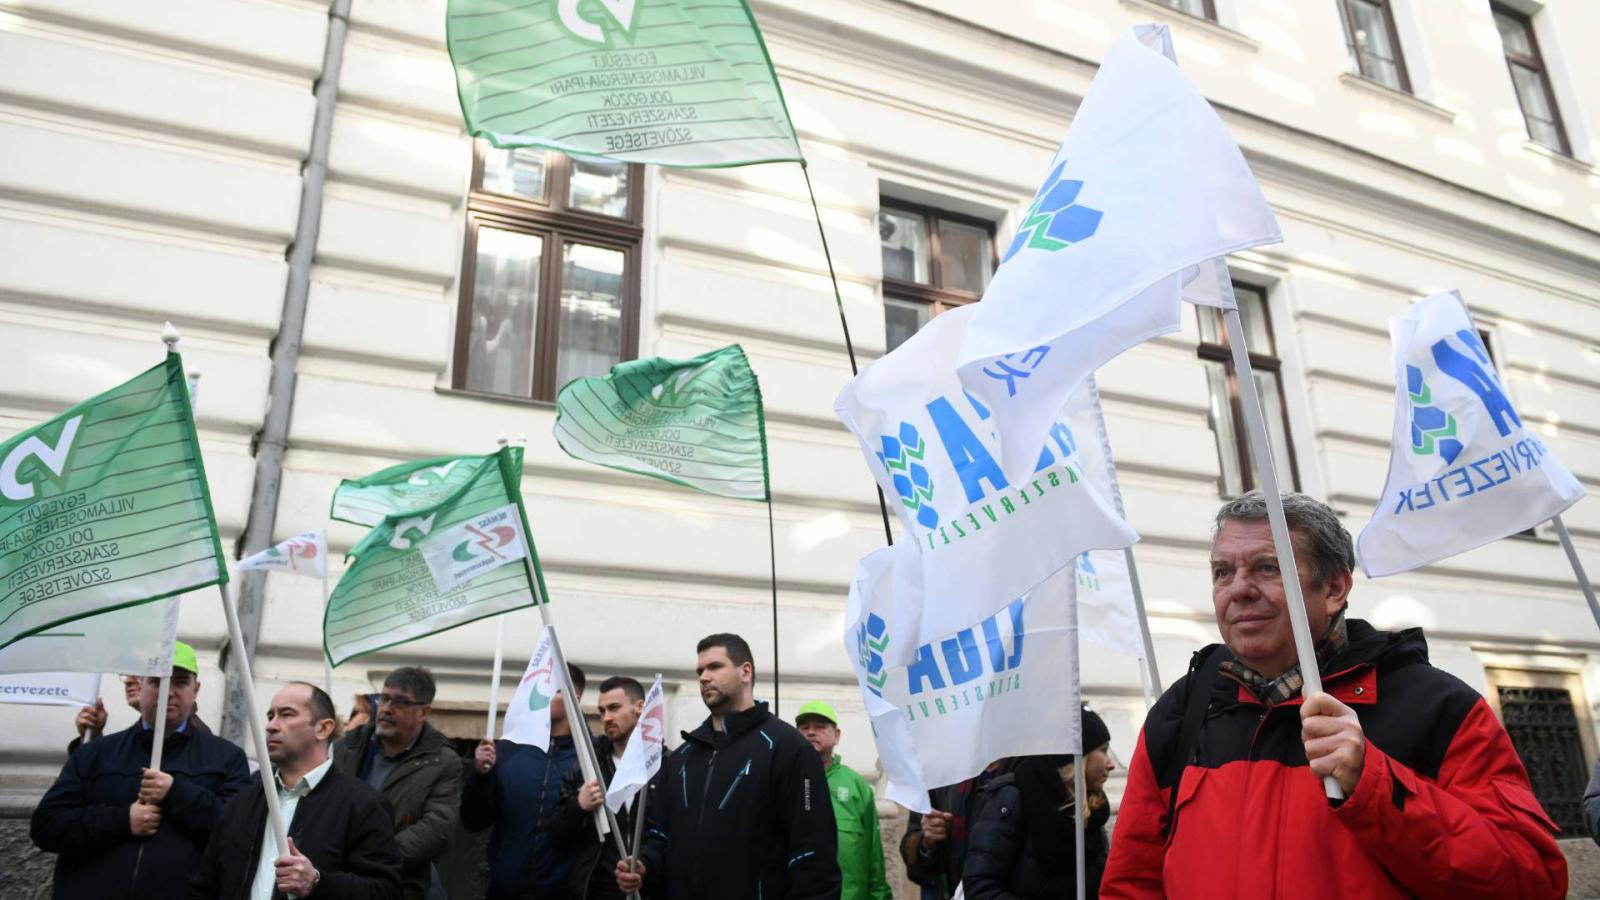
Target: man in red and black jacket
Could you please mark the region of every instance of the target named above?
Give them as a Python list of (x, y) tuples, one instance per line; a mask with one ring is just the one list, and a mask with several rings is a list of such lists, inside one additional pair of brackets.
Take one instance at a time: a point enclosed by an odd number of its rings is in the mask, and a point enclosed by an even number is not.
[[(1389, 633), (1345, 616), (1354, 562), (1350, 536), (1328, 506), (1297, 493), (1283, 496), (1325, 692), (1305, 699), (1263, 496), (1254, 491), (1225, 505), (1218, 515), (1211, 556), (1212, 597), (1223, 642), (1196, 653), (1188, 675), (1169, 689), (1147, 717), (1129, 772), (1100, 897), (1328, 897), (1559, 898), (1567, 893), (1567, 865), (1508, 736), (1483, 698), (1456, 678), (1430, 665), (1421, 629)], [(1323, 777), (1337, 779), (1345, 799), (1329, 800), (1323, 792)]]

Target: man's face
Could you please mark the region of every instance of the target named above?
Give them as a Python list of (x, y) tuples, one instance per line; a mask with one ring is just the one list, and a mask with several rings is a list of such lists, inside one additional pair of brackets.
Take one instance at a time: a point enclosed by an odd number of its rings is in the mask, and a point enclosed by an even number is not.
[(1091, 792), (1102, 790), (1110, 774), (1116, 767), (1114, 762), (1111, 758), (1108, 745), (1104, 745), (1084, 755), (1084, 776), (1086, 789)]
[(624, 689), (618, 688), (603, 693), (599, 700), (599, 711), (603, 730), (606, 738), (616, 745), (624, 744), (628, 740), (642, 713), (644, 701), (630, 699)]
[(305, 685), (291, 684), (280, 690), (273, 698), (267, 712), (266, 741), (270, 762), (280, 768), (295, 768), (299, 762), (313, 757), (318, 744), (330, 740), (336, 724), (332, 718), (317, 720), (312, 711), (310, 690)]
[(808, 715), (799, 720), (797, 727), (801, 734), (824, 759), (831, 759), (840, 737), (840, 731), (836, 725), (822, 716)]
[[(1220, 634), (1229, 650), (1244, 664), (1266, 678), (1275, 678), (1298, 661), (1284, 591), (1268, 520), (1227, 520), (1216, 535), (1210, 555), (1214, 609)], [(1339, 572), (1320, 587), (1311, 584), (1309, 567), (1300, 548), (1301, 534), (1290, 532), (1295, 546), (1295, 561), (1306, 606), (1312, 640), (1319, 639), (1347, 599), (1352, 581), (1349, 573)]]
[[(166, 728), (171, 729), (193, 714), (200, 685), (196, 674), (176, 667), (171, 673), (166, 716)], [(159, 698), (160, 679), (156, 677), (146, 677), (140, 680), (137, 706), (145, 722), (153, 727)]]
[(121, 678), (125, 693), (125, 701), (129, 707), (142, 712), (140, 698), (144, 679), (136, 675), (122, 675)]
[(431, 710), (431, 705), (418, 702), (411, 690), (385, 684), (380, 693), (376, 717), (375, 733), (382, 739), (405, 746), (417, 737)]
[(746, 686), (753, 680), (753, 667), (748, 663), (734, 667), (725, 647), (712, 647), (699, 654), (697, 661), (697, 672), (702, 700), (711, 712), (718, 714), (729, 708), (742, 696)]

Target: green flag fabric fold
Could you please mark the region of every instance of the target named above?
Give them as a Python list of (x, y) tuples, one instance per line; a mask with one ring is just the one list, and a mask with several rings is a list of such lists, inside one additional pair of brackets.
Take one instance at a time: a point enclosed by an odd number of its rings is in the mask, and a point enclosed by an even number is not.
[[(511, 610), (534, 605), (536, 596), (521, 557), (530, 556), (541, 596), (546, 596), (520, 498), (523, 451), (520, 447), (506, 447), (488, 456), (433, 459), (393, 467), (359, 482), (346, 482), (336, 494), (335, 509), (339, 510), (340, 497), (372, 499), (371, 487), (385, 486), (390, 509), (347, 555), (348, 566), (330, 595), (324, 622), (325, 653), (333, 664)], [(411, 475), (428, 473), (423, 485), (412, 484)], [(353, 483), (369, 493), (351, 495), (345, 491)], [(441, 497), (435, 492), (444, 482), (454, 487)]]
[(762, 501), (769, 497), (763, 406), (758, 382), (740, 345), (732, 345), (684, 361), (655, 357), (616, 364), (606, 376), (577, 379), (567, 384), (558, 395), (554, 434), (559, 445), (574, 458), (625, 471), (651, 476), (724, 497)]
[(0, 647), (67, 622), (222, 582), (227, 576), (189, 400), (181, 356), (170, 352), (163, 362), (119, 386), (74, 406), (51, 420), (0, 443)]
[(451, 496), (476, 476), (484, 466), (493, 464), (494, 456), (484, 457), (438, 457), (398, 464), (360, 479), (346, 479), (336, 488), (330, 513), (332, 519), (376, 527), (388, 516), (402, 514), (429, 507)]
[(502, 148), (538, 145), (574, 154), (672, 166), (715, 167), (803, 159), (761, 34), (745, 0), (556, 0), (530, 3), (520, 0), (448, 0), (447, 43), (456, 74), (459, 99), (469, 132)]

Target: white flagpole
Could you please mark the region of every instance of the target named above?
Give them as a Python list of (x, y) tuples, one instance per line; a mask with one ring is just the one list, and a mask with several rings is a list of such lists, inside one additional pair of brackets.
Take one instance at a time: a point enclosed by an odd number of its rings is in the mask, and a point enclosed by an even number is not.
[(268, 812), (268, 821), (274, 836), (279, 856), (289, 855), (286, 827), (283, 818), (264, 733), (264, 721), (258, 711), (254, 691), (253, 677), (245, 651), (237, 611), (229, 595), (228, 582), (220, 582), (218, 587), (226, 618), (229, 634), (231, 654), (244, 688), (242, 692), (247, 719), (255, 747), (260, 777), (263, 786)]
[(1086, 892), (1086, 846), (1085, 823), (1086, 787), (1083, 766), (1085, 755), (1080, 753), (1075, 759), (1074, 774), (1075, 859), (1076, 865), (1076, 892), (1077, 900), (1085, 900)]
[(1598, 625), (1600, 625), (1600, 601), (1597, 601), (1595, 590), (1587, 576), (1568, 531), (1560, 515), (1556, 515), (1551, 520), (1577, 580)]
[[(564, 707), (585, 782), (600, 780), (600, 769), (589, 732), (582, 716), (578, 694), (571, 681), (564, 653), (561, 648), (559, 637), (548, 612), (546, 603), (540, 602), (540, 610), (549, 629), (564, 694)], [(603, 802), (595, 812), (595, 825), (598, 836), (603, 840), (609, 830), (620, 856), (627, 856), (620, 827), (608, 805)], [(532, 582), (537, 586), (529, 557), (524, 557)]]
[(1085, 900), (1086, 892), (1084, 816), (1084, 798), (1085, 788), (1083, 765), (1086, 748), (1083, 743), (1082, 711), (1081, 657), (1082, 643), (1078, 629), (1078, 614), (1076, 576), (1068, 580), (1068, 615), (1073, 635), (1074, 647), (1072, 674), (1076, 688), (1078, 709), (1073, 712), (1079, 719), (1079, 751), (1074, 757), (1074, 841), (1076, 896), (1077, 900)]
[(159, 679), (159, 686), (155, 716), (150, 768), (154, 770), (160, 770), (165, 740), (165, 729), (167, 718), (167, 707), (170, 695), (170, 685), (171, 679), (170, 675)]
[(487, 718), (486, 739), (492, 743), (495, 739), (495, 728), (502, 669), (506, 614), (502, 613), (497, 619), (497, 631), (492, 671)]

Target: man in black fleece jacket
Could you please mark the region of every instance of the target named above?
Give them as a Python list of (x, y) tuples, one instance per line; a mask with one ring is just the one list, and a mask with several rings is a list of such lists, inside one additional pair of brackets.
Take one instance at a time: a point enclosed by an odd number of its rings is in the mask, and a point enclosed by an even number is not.
[(624, 859), (617, 866), (618, 887), (626, 893), (648, 884), (667, 900), (839, 900), (841, 879), (836, 856), (837, 829), (820, 758), (798, 731), (753, 700), (754, 665), (749, 645), (736, 634), (714, 634), (699, 642), (697, 668), (701, 694), (711, 716), (663, 761), (662, 770), (650, 786), (646, 810), (647, 828), (636, 873)]

